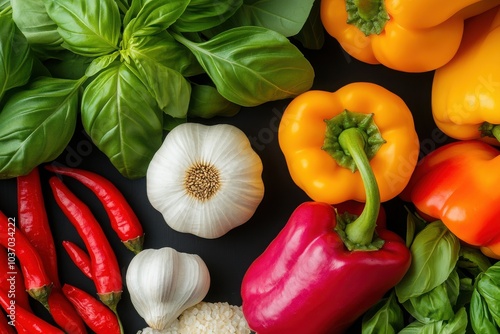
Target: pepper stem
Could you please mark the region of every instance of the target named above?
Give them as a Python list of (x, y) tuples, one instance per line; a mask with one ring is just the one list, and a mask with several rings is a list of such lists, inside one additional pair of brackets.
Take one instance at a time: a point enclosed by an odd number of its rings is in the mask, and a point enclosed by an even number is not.
[(356, 220), (346, 225), (345, 232), (346, 236), (354, 245), (367, 246), (372, 242), (376, 226), (376, 222), (380, 208), (380, 195), (378, 185), (375, 176), (364, 148), (366, 143), (363, 132), (357, 128), (354, 127), (343, 130), (338, 139), (341, 146), (352, 158), (361, 176), (364, 186), (366, 194), (365, 206), (362, 212)]
[(496, 124), (492, 124), (487, 122), (485, 122), (479, 127), (479, 131), (480, 131), (482, 136), (490, 137), (494, 137), (495, 138), (500, 142), (500, 125)]

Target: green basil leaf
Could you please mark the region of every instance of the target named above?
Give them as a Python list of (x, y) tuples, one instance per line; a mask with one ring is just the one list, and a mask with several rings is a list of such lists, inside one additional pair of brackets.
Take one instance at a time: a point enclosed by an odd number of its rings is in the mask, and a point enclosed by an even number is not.
[(293, 97), (309, 89), (312, 85), (314, 77), (314, 71), (311, 65), (303, 55), (288, 39), (273, 31), (262, 27), (239, 27), (224, 32), (203, 43), (195, 43), (179, 35), (173, 36), (192, 51), (223, 97), (234, 103), (244, 106), (255, 106), (266, 102)]
[(158, 107), (156, 101), (142, 82), (125, 63), (117, 62), (100, 73), (85, 89), (82, 99), (82, 121), (84, 128), (98, 148), (108, 156), (111, 162), (121, 174), (128, 178), (133, 179), (145, 176), (148, 165), (152, 157), (161, 144), (162, 140), (162, 112)]
[(234, 14), (243, 3), (243, 0), (230, 0), (214, 2), (213, 0), (191, 0), (185, 11), (173, 25), (177, 31), (186, 32), (200, 32), (214, 27), (221, 24)]
[(55, 77), (69, 79), (79, 79), (83, 77), (87, 69), (90, 65), (93, 60), (93, 58), (86, 57), (78, 55), (69, 51), (64, 51), (66, 52), (59, 53), (57, 59), (50, 59), (45, 61), (44, 64), (52, 76)]
[(153, 35), (132, 37), (128, 42), (126, 49), (122, 54), (124, 53), (135, 61), (142, 61), (146, 60), (151, 62), (158, 63), (158, 65), (169, 67), (187, 77), (200, 74), (204, 72), (192, 52), (183, 45), (178, 42), (166, 31), (161, 32)]
[(0, 18), (0, 101), (6, 92), (12, 88), (21, 86), (27, 83), (30, 77), (33, 65), (33, 57), (26, 39), (19, 29), (16, 26), (10, 15), (2, 15)]
[(91, 77), (95, 75), (99, 72), (103, 70), (112, 64), (120, 54), (117, 50), (116, 52), (113, 53), (108, 55), (101, 56), (97, 58), (94, 59), (87, 68), (85, 72), (86, 77)]
[(489, 310), (487, 303), (478, 291), (474, 290), (471, 297), (470, 306), (470, 319), (471, 325), (475, 333), (488, 334), (496, 334), (500, 333), (495, 321)]
[(24, 89), (11, 96), (0, 114), (0, 158), (0, 178), (10, 178), (25, 174), (41, 163), (53, 160), (62, 153), (72, 137), (75, 129), (78, 112), (79, 90), (83, 80), (70, 80), (47, 77), (42, 77), (33, 81)]
[(143, 82), (152, 95), (154, 96), (160, 109), (165, 113), (175, 118), (182, 118), (186, 117), (190, 100), (191, 86), (189, 82), (178, 72), (169, 68), (147, 60), (134, 62), (138, 70), (138, 76)]
[(77, 54), (90, 57), (95, 57), (105, 55), (117, 51), (120, 38), (121, 18), (116, 2), (113, 0), (95, 0), (77, 1), (55, 0), (43, 0), (46, 6), (47, 12), (50, 17), (58, 26), (58, 31), (62, 38), (64, 47)]
[(467, 246), (462, 246), (460, 251), (460, 255), (458, 265), (461, 269), (466, 271), (474, 277), (478, 276), (481, 273), (486, 271), (491, 265), (489, 258), (484, 255), (481, 251), (476, 248), (471, 247)]
[(286, 37), (290, 37), (299, 33), (306, 21), (313, 6), (314, 0), (290, 0), (285, 3), (273, 0), (243, 0), (243, 3), (233, 15), (222, 24), (214, 28), (216, 34), (223, 31), (242, 26), (257, 26), (267, 28), (276, 32)]
[(483, 273), (479, 275), (476, 279), (476, 283), (475, 287), (484, 300), (487, 305), (490, 312), (497, 325), (500, 326), (500, 262), (496, 262), (495, 264), (490, 267)]
[(411, 247), (411, 243), (412, 244), (416, 234), (417, 234), (421, 231), (427, 226), (427, 222), (408, 210), (407, 219), (406, 239), (406, 243), (407, 247)]
[(302, 28), (294, 37), (301, 43), (304, 48), (314, 50), (319, 50), (324, 46), (325, 36), (324, 27), (321, 20), (320, 13), (320, 1), (315, 1), (309, 15), (305, 23)]
[(124, 40), (127, 40), (134, 36), (147, 35), (152, 35), (168, 28), (179, 18), (189, 4), (189, 0), (132, 0), (131, 5), (125, 16), (123, 22), (124, 28)]
[(460, 308), (456, 313), (453, 318), (448, 321), (443, 320), (434, 322), (424, 323), (417, 321), (413, 322), (398, 333), (401, 334), (462, 334), (466, 333), (468, 321), (467, 313), (465, 308)]
[(412, 297), (402, 304), (405, 308), (414, 318), (423, 323), (435, 322), (436, 321), (453, 319), (454, 313), (454, 306), (457, 300), (459, 292), (460, 284), (459, 276), (457, 272), (453, 271), (445, 282), (428, 292), (418, 296)]
[(403, 313), (397, 301), (395, 294), (391, 293), (388, 297), (381, 300), (366, 312), (362, 319), (362, 334), (375, 333), (384, 333), (388, 334), (397, 333), (404, 327), (404, 322)]
[(219, 94), (215, 87), (207, 85), (203, 85), (193, 84), (192, 87), (191, 98), (188, 111), (188, 115), (191, 117), (198, 117), (208, 119), (217, 116), (228, 116), (228, 117), (236, 115), (242, 107), (229, 101)]
[(454, 269), (458, 260), (460, 248), (460, 242), (446, 227), (441, 221), (436, 221), (427, 225), (421, 232), (417, 234), (411, 246), (412, 262), (408, 271), (401, 281), (396, 285), (395, 289), (400, 303), (403, 303), (413, 297), (418, 296), (430, 291), (445, 281)]
[(179, 125), (187, 122), (187, 117), (179, 118), (175, 118), (164, 113), (163, 122), (163, 129), (168, 132), (175, 128), (175, 127)]
[(48, 16), (43, 0), (11, 0), (13, 14), (13, 18), (16, 24), (25, 36), (32, 48), (39, 57), (47, 58), (51, 56), (52, 52), (56, 51), (63, 50), (62, 43), (63, 41), (57, 29), (58, 28), (54, 21)]
[(10, 0), (0, 0), (0, 12), (5, 11), (3, 10), (7, 11), (9, 9), (10, 5)]

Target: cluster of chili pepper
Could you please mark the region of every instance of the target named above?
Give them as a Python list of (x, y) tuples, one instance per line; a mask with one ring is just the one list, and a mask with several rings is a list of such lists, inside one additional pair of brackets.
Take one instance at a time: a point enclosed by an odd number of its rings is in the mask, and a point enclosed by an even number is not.
[[(0, 322), (0, 328), (6, 333), (15, 332), (13, 326), (18, 333), (67, 333), (72, 334), (87, 333), (87, 326), (96, 333), (124, 333), (117, 311), (117, 305), (122, 293), (122, 277), (116, 256), (102, 228), (87, 205), (80, 200), (62, 181), (58, 176), (52, 176), (49, 181), (56, 203), (74, 226), (85, 245), (86, 251), (69, 241), (63, 241), (63, 246), (75, 264), (94, 283), (99, 299), (69, 284), (61, 284), (58, 273), (56, 248), (45, 207), (38, 166), (28, 174), (17, 178), (18, 198), (18, 217), (16, 221), (8, 218), (0, 211), (0, 252), (5, 253), (0, 264), (5, 269), (0, 280), (0, 303), (7, 315), (15, 302), (15, 322)], [(51, 166), (46, 166), (47, 170), (75, 178), (92, 190), (106, 209), (112, 226), (120, 239), (128, 249), (136, 253), (142, 250), (144, 233), (139, 220), (119, 190), (108, 180), (97, 174), (85, 170)], [(40, 318), (32, 312), (29, 302), (29, 295), (41, 303), (49, 312), (57, 327)], [(9, 262), (8, 250), (19, 264), (19, 272), (14, 260)], [(9, 291), (15, 291), (15, 295), (10, 296)], [(15, 290), (9, 284), (16, 284)], [(16, 275), (13, 279), (10, 275)]]
[[(419, 143), (410, 110), (398, 96), (376, 84), (357, 82), (345, 86), (335, 92), (310, 91), (296, 97), (285, 110), (279, 128), (279, 142), (293, 180), (312, 200), (297, 207), (284, 227), (263, 253), (250, 265), (243, 279), (241, 288), (243, 312), (251, 329), (260, 334), (299, 332), (305, 334), (342, 333), (403, 278), (410, 265), (412, 255), (401, 237), (385, 228), (385, 214), (380, 203), (396, 197), (407, 185), (417, 161)], [(402, 160), (411, 167), (407, 170), (400, 170)]]

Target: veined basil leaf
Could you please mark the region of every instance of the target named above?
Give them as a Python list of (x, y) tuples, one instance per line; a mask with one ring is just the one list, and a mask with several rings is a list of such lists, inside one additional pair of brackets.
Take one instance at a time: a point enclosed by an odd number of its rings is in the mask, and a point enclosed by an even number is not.
[(395, 294), (392, 292), (387, 299), (386, 297), (380, 301), (368, 311), (364, 314), (362, 321), (362, 333), (364, 334), (379, 333), (394, 334), (399, 332), (404, 326), (404, 322), (403, 313), (397, 301)]
[(436, 221), (427, 225), (421, 232), (417, 234), (411, 246), (412, 262), (408, 271), (401, 281), (396, 285), (395, 290), (400, 303), (403, 303), (412, 297), (418, 296), (430, 291), (445, 281), (453, 270), (458, 260), (460, 248), (460, 242), (446, 227), (441, 221)]
[(235, 116), (240, 110), (242, 107), (229, 101), (219, 94), (215, 87), (207, 85), (192, 84), (191, 98), (188, 111), (188, 115), (191, 117), (199, 117), (207, 119), (217, 116)]
[(481, 273), (486, 271), (491, 265), (489, 258), (484, 255), (479, 249), (466, 246), (461, 246), (460, 255), (458, 262), (458, 266), (463, 270), (467, 272), (474, 277), (477, 277)]
[(25, 36), (32, 48), (39, 57), (44, 58), (49, 58), (51, 54), (55, 51), (63, 50), (62, 43), (63, 41), (57, 29), (58, 28), (54, 21), (48, 16), (43, 0), (11, 0), (13, 14), (13, 18), (16, 24)]
[(413, 322), (398, 333), (401, 334), (462, 334), (466, 333), (468, 319), (466, 310), (462, 306), (456, 313), (453, 318), (448, 321), (444, 320), (426, 323), (422, 323), (418, 321)]
[(318, 50), (322, 48), (324, 44), (325, 38), (324, 27), (321, 20), (320, 13), (320, 7), (321, 1), (314, 1), (313, 7), (312, 7), (309, 15), (301, 30), (294, 36), (302, 45), (305, 48), (313, 50)]
[(163, 31), (154, 35), (142, 36), (136, 36), (128, 40), (128, 45), (126, 50), (122, 51), (122, 55), (124, 54), (131, 57), (135, 61), (141, 61), (146, 60), (160, 65), (169, 67), (187, 77), (200, 74), (204, 72), (203, 68), (199, 64), (192, 52), (183, 45), (175, 40), (167, 31)]
[(470, 305), (470, 317), (471, 325), (475, 333), (490, 334), (496, 334), (500, 333), (500, 332), (492, 315), (485, 300), (476, 289), (472, 294)]
[(0, 0), (0, 12), (8, 9), (10, 5), (10, 0)]
[(217, 33), (237, 27), (244, 26), (258, 26), (267, 28), (277, 32), (286, 37), (290, 37), (299, 33), (306, 21), (313, 6), (314, 0), (290, 0), (285, 3), (273, 0), (243, 0), (243, 4), (239, 8), (231, 17), (218, 26), (213, 29)]
[(173, 25), (177, 31), (186, 32), (200, 32), (204, 30), (209, 29), (221, 24), (235, 13), (240, 8), (243, 3), (243, 0), (234, 0), (218, 1), (214, 2), (213, 0), (191, 0), (185, 11)]
[(114, 52), (114, 53), (96, 58), (92, 61), (86, 70), (85, 74), (87, 77), (91, 77), (95, 75), (102, 70), (106, 68), (113, 63), (120, 54), (118, 51)]
[(73, 52), (84, 56), (95, 57), (108, 54), (118, 50), (118, 46), (120, 38), (121, 19), (118, 7), (114, 0), (94, 0), (78, 1), (56, 0), (43, 0), (46, 6), (47, 12), (51, 19), (57, 24), (59, 33), (64, 41), (63, 46)]
[(190, 83), (178, 72), (165, 66), (159, 65), (148, 60), (134, 62), (138, 70), (138, 76), (143, 82), (152, 95), (154, 96), (160, 109), (166, 114), (175, 118), (185, 118), (187, 114), (190, 99), (191, 89)]
[(161, 144), (162, 140), (162, 112), (158, 107), (155, 99), (142, 82), (129, 67), (126, 63), (116, 62), (98, 75), (86, 88), (83, 95), (81, 108), (83, 126), (97, 147), (108, 156), (111, 162), (121, 174), (128, 178), (133, 179), (143, 177), (146, 173), (147, 167), (152, 157)]
[(12, 19), (11, 15), (0, 16), (0, 101), (8, 89), (24, 85), (29, 80), (33, 65), (33, 57), (30, 51), (30, 48), (25, 37), (17, 27)]
[(192, 42), (180, 35), (172, 35), (192, 51), (223, 97), (234, 103), (244, 106), (256, 106), (266, 102), (293, 97), (309, 89), (312, 85), (314, 77), (314, 71), (311, 65), (303, 55), (288, 39), (273, 31), (262, 27), (239, 27), (224, 32), (205, 42), (199, 43)]
[(0, 178), (10, 178), (26, 174), (33, 168), (41, 163), (53, 160), (62, 153), (72, 137), (75, 129), (78, 112), (79, 89), (84, 80), (70, 80), (47, 77), (42, 77), (33, 81), (24, 89), (11, 96), (0, 114), (0, 136), (2, 144), (0, 148)]
[(126, 41), (134, 36), (147, 35), (152, 35), (168, 28), (179, 18), (189, 4), (189, 0), (132, 0), (131, 5), (125, 16), (123, 22), (124, 28), (124, 40)]
[(488, 268), (485, 272), (480, 274), (476, 279), (475, 287), (476, 291), (480, 294), (484, 301), (487, 305), (492, 317), (495, 321), (498, 327), (500, 324), (500, 262), (496, 262), (495, 264)]

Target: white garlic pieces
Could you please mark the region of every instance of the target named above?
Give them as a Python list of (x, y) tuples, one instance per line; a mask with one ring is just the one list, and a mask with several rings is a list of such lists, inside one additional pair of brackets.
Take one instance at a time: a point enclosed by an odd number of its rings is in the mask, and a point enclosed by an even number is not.
[(145, 321), (152, 330), (161, 331), (167, 328), (184, 310), (201, 302), (208, 292), (210, 285), (210, 277), (208, 269), (205, 263), (198, 255), (179, 252), (169, 246), (159, 249), (146, 249), (135, 255), (129, 265), (126, 275), (126, 284), (134, 307), (138, 313)]
[(209, 126), (195, 123), (184, 123), (174, 128), (167, 136), (159, 150), (155, 154), (147, 170), (147, 195), (152, 206), (162, 214), (167, 224), (174, 230), (210, 239), (217, 238), (225, 234), (230, 230), (248, 221), (254, 214), (264, 195), (264, 185), (262, 179), (263, 164), (260, 158), (252, 148), (250, 142), (244, 133), (235, 126), (223, 124)]

